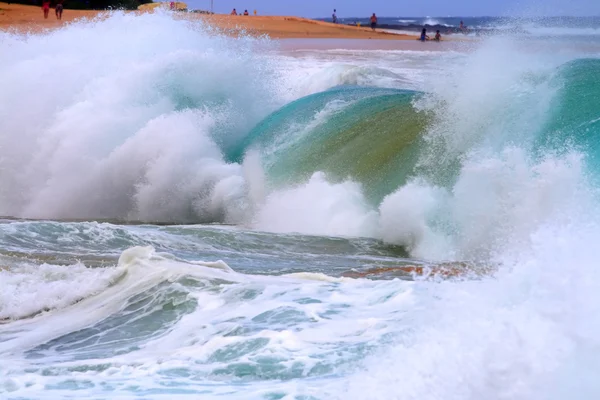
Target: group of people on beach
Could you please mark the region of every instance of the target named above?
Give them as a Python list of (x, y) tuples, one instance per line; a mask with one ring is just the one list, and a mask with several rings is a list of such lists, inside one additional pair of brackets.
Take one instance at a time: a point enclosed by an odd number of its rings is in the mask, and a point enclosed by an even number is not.
[[(427, 34), (427, 29), (425, 28), (423, 28), (420, 36), (418, 40), (422, 41), (423, 42), (431, 40), (429, 36)], [(440, 30), (436, 30), (436, 33), (433, 40), (436, 41), (441, 41), (441, 35)]]
[[(249, 14), (249, 13), (247, 9), (242, 13), (238, 13), (235, 7), (230, 14), (231, 15), (241, 15), (248, 16)], [(257, 14), (257, 10), (254, 10), (253, 13), (255, 17)]]
[[(378, 21), (377, 17), (374, 12), (370, 18), (370, 25), (373, 30), (375, 30), (377, 26)], [(430, 40), (430, 38), (427, 34), (427, 29), (423, 28), (420, 36), (418, 40), (425, 42)], [(337, 10), (334, 8), (332, 16), (332, 21), (334, 24), (338, 24), (337, 13), (336, 15)], [(440, 31), (441, 30), (437, 30), (433, 40), (436, 41), (441, 41), (442, 37)], [(465, 30), (466, 28), (461, 20), (461, 30)], [(361, 26), (358, 23), (357, 26)]]
[[(63, 9), (63, 0), (56, 0), (55, 9), (55, 14), (57, 19), (60, 20), (62, 19)], [(42, 8), (45, 20), (46, 18), (47, 20), (51, 6), (51, 0), (42, 0)]]

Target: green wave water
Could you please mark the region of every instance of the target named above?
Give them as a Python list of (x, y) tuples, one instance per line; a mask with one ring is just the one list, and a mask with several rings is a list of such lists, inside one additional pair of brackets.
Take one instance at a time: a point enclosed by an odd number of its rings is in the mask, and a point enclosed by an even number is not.
[(544, 128), (544, 133), (541, 137), (541, 152), (551, 149), (558, 150), (564, 150), (565, 144), (576, 147), (580, 151), (585, 154), (590, 170), (600, 172), (600, 82), (597, 77), (600, 76), (600, 59), (578, 59), (562, 66), (557, 72), (552, 83), (558, 88), (557, 94), (553, 100), (548, 124)]
[(404, 183), (413, 170), (419, 155), (420, 135), (424, 132), (428, 119), (427, 113), (415, 111), (412, 102), (419, 93), (403, 90), (357, 87), (338, 87), (330, 90), (305, 97), (289, 104), (267, 117), (252, 130), (238, 149), (230, 154), (230, 160), (240, 162), (247, 150), (256, 149), (261, 153), (263, 162), (273, 184), (278, 185), (304, 181), (315, 172), (324, 171), (332, 182), (350, 179), (360, 182), (371, 200), (378, 202), (387, 194)]

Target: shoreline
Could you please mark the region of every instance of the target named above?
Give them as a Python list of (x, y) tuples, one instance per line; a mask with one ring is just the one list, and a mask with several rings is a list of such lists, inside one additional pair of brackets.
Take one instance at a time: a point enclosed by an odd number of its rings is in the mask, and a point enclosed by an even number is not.
[[(337, 24), (293, 16), (235, 16), (218, 14), (210, 15), (195, 13), (175, 12), (174, 17), (194, 21), (203, 21), (209, 25), (226, 34), (234, 36), (244, 33), (253, 36), (267, 36), (272, 39), (358, 39), (384, 41), (414, 41), (417, 36), (413, 35), (393, 33), (383, 30), (373, 31), (369, 28)], [(77, 10), (65, 9), (61, 21), (57, 20), (51, 8), (49, 18), (45, 20), (40, 6), (0, 3), (0, 30), (22, 34), (32, 33), (36, 34), (43, 33), (49, 30), (58, 29), (70, 23), (83, 19), (90, 19), (110, 15), (111, 11), (85, 10)], [(152, 12), (154, 11), (123, 11), (121, 12), (139, 14), (143, 12)]]
[(441, 43), (433, 41), (422, 42), (413, 38), (409, 40), (354, 39), (352, 38), (287, 38), (274, 40), (279, 44), (279, 50), (294, 52), (311, 51), (317, 50), (322, 51), (334, 51), (338, 50), (343, 51), (363, 50), (376, 51), (400, 51), (423, 52), (442, 52), (451, 51), (466, 52), (472, 50), (474, 42), (447, 40)]

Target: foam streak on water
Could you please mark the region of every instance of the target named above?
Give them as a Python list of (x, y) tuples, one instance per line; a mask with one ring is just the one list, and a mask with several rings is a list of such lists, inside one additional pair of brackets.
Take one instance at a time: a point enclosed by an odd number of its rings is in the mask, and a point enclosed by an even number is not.
[[(207, 28), (159, 14), (137, 16), (117, 13), (103, 20), (79, 23), (44, 35), (20, 36), (0, 32), (0, 214), (10, 216), (0, 224), (0, 398), (67, 398), (390, 399), (597, 399), (599, 394), (599, 274), (596, 247), (600, 234), (598, 214), (598, 117), (600, 60), (587, 49), (584, 56), (560, 40), (521, 43), (510, 37), (491, 38), (467, 52), (297, 51), (280, 53), (269, 41), (222, 37)], [(419, 276), (396, 268), (408, 265), (423, 267)]]

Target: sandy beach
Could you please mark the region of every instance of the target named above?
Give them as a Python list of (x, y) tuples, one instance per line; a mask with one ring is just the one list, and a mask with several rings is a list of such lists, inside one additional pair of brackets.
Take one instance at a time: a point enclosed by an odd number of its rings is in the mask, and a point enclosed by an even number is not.
[(245, 16), (215, 15), (211, 16), (198, 16), (210, 22), (211, 24), (227, 31), (245, 31), (254, 35), (267, 35), (274, 39), (303, 38), (322, 38), (367, 39), (390, 40), (414, 40), (415, 36), (378, 31), (374, 31), (368, 28), (336, 24), (297, 17), (275, 16)]
[(45, 29), (58, 28), (69, 22), (82, 18), (93, 18), (102, 13), (98, 11), (84, 10), (72, 10), (68, 9), (64, 11), (62, 21), (57, 20), (54, 13), (54, 9), (51, 9), (48, 19), (44, 19), (41, 7), (15, 4), (9, 4), (5, 2), (0, 2), (0, 30), (15, 30), (19, 32), (38, 32)]
[[(180, 12), (176, 15), (181, 18), (202, 19), (227, 33), (236, 34), (243, 32), (255, 36), (266, 35), (274, 39), (300, 38), (359, 39), (398, 40), (414, 40), (415, 36), (378, 31), (373, 31), (369, 28), (340, 25), (298, 17), (284, 16), (256, 16), (206, 15)], [(14, 30), (20, 32), (37, 32), (47, 29), (54, 29), (81, 18), (92, 18), (108, 13), (104, 11), (65, 9), (62, 21), (57, 20), (52, 9), (48, 19), (44, 19), (41, 7), (35, 6), (29, 6), (0, 2), (0, 30)]]

